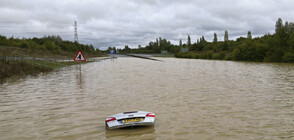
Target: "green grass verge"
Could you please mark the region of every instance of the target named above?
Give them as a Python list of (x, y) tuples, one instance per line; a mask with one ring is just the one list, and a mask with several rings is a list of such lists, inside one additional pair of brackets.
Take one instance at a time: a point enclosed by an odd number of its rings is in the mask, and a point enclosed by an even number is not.
[[(52, 71), (54, 69), (65, 67), (67, 66), (79, 64), (79, 62), (70, 61), (64, 62), (66, 61), (55, 62), (57, 61), (50, 61), (30, 60), (6, 60), (2, 59), (1, 61), (0, 59), (0, 84), (2, 84), (8, 81), (15, 81), (18, 79), (27, 75), (37, 75), (41, 73)], [(81, 62), (83, 64), (88, 62)]]

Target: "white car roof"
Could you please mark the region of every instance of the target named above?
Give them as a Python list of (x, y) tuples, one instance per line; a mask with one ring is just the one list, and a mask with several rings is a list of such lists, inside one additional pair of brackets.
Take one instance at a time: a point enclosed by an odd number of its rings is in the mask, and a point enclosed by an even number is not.
[(127, 112), (119, 113), (108, 117), (115, 117), (117, 120), (122, 119), (128, 118), (141, 117), (145, 117), (148, 113), (152, 113), (153, 112), (141, 111), (129, 111), (131, 112)]

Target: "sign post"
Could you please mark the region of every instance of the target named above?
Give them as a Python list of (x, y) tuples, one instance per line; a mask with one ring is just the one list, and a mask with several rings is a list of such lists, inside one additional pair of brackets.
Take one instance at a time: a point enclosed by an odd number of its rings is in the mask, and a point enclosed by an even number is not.
[(114, 58), (115, 51), (114, 50), (110, 50), (111, 59), (112, 58)]
[(80, 50), (79, 51), (76, 55), (74, 59), (74, 61), (79, 61), (80, 75), (81, 77), (81, 61), (86, 61), (86, 59)]

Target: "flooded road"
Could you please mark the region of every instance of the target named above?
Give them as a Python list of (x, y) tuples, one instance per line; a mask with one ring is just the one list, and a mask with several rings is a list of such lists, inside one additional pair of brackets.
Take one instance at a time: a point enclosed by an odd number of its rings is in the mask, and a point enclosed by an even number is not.
[[(161, 62), (132, 58), (117, 58), (119, 59), (83, 64), (81, 78), (77, 66), (68, 67), (36, 77), (27, 77), (17, 82), (4, 85), (0, 85), (0, 139), (294, 139), (294, 64), (257, 63), (203, 60), (178, 59), (174, 58), (157, 58), (165, 62)], [(155, 127), (115, 130), (106, 131), (104, 120), (107, 116), (126, 111), (134, 110), (152, 111), (156, 114)]]

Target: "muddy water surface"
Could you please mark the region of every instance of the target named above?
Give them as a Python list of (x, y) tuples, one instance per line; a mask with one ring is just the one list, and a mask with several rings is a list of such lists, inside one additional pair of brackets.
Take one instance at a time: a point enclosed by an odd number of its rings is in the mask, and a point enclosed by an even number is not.
[[(235, 62), (226, 61), (198, 60), (167, 58), (159, 58), (162, 62), (153, 61), (134, 58), (120, 58), (113, 60), (107, 60), (82, 65), (81, 77), (77, 66), (68, 67), (36, 77), (27, 77), (16, 82), (0, 86), (0, 139), (294, 139), (294, 64), (257, 63)], [(155, 127), (106, 131), (104, 120), (107, 116), (126, 111), (134, 110), (153, 111), (156, 115)]]

